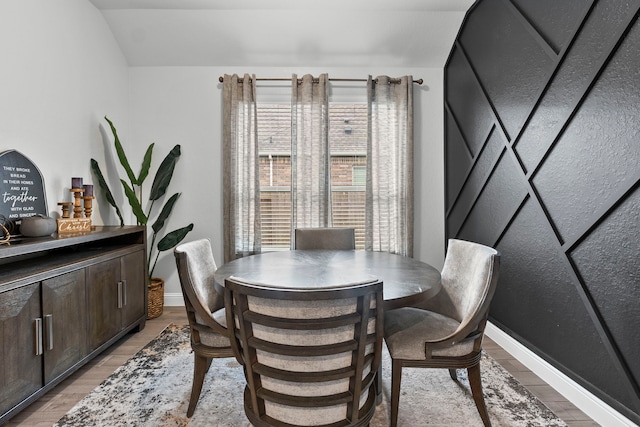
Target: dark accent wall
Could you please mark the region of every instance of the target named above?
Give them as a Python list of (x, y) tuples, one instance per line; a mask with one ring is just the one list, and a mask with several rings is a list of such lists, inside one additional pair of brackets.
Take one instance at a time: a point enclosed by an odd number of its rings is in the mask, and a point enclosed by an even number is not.
[(469, 9), (445, 67), (446, 237), (472, 240), (496, 247), (502, 254), (500, 278), (490, 314), (491, 321), (631, 420), (640, 424), (640, 26), (637, 20), (640, 0), (479, 0)]

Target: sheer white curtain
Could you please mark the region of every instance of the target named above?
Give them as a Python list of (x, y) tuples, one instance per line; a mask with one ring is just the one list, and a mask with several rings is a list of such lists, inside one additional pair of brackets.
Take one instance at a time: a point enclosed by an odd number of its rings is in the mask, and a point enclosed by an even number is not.
[(291, 233), (293, 237), (293, 229), (301, 227), (325, 227), (331, 225), (330, 160), (328, 138), (328, 125), (329, 121), (328, 110), (328, 74), (321, 74), (316, 80), (310, 75), (304, 75), (300, 81), (294, 73), (292, 77), (292, 93), (291, 100), (292, 140), (291, 163), (292, 171), (291, 190), (292, 210)]
[(366, 212), (365, 227), (365, 250), (390, 252), (408, 256), (413, 256), (413, 121), (412, 76), (406, 76), (392, 80), (386, 76), (379, 76), (374, 80), (369, 76), (367, 86), (369, 126), (367, 146)]
[(224, 263), (236, 258), (261, 252), (260, 190), (259, 175), (255, 76), (244, 75), (241, 82), (236, 74), (223, 76), (223, 181)]

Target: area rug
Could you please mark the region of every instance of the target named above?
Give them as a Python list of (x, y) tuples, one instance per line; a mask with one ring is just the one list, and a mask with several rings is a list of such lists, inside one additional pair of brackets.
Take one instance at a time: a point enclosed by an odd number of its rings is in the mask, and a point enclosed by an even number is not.
[[(160, 335), (134, 356), (68, 412), (55, 426), (83, 427), (87, 426), (147, 426), (152, 427), (175, 426), (219, 426), (230, 427), (251, 426), (244, 414), (242, 400), (244, 381), (242, 369), (234, 359), (214, 359), (193, 417), (189, 419), (186, 414), (190, 394), (193, 368), (193, 356), (189, 343), (189, 330), (187, 326), (170, 325)], [(404, 368), (403, 374), (398, 426), (483, 426), (472, 399), (465, 370), (458, 371), (459, 382), (452, 381), (447, 370)], [(544, 426), (566, 426), (550, 410), (489, 356), (484, 354), (481, 361), (481, 371), (486, 403), (493, 426), (525, 427)], [(383, 401), (377, 408), (370, 426), (381, 427), (389, 425), (390, 359), (385, 348), (383, 355)]]

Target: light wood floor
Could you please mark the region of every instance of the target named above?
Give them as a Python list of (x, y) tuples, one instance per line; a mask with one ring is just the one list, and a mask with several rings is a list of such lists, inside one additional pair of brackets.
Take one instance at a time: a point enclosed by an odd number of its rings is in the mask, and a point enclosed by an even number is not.
[[(186, 315), (183, 307), (165, 307), (162, 315), (158, 318), (147, 321), (145, 329), (138, 333), (127, 335), (108, 350), (94, 359), (52, 390), (12, 419), (6, 426), (51, 426), (82, 398), (96, 387), (117, 368), (154, 338), (170, 323), (187, 324)], [(596, 427), (600, 425), (592, 420), (520, 363), (494, 342), (486, 338), (484, 344), (484, 349), (571, 427)]]

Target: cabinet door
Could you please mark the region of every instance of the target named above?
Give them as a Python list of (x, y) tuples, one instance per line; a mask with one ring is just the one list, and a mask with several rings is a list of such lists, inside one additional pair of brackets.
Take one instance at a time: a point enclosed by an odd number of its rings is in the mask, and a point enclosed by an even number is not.
[(85, 285), (85, 270), (83, 269), (42, 281), (45, 359), (44, 364), (44, 378), (45, 384), (55, 378), (84, 357), (87, 353), (87, 319)]
[(120, 277), (120, 258), (99, 263), (86, 268), (86, 273), (88, 300), (89, 326), (89, 331), (90, 349), (93, 350), (111, 338), (120, 331), (121, 325), (121, 315), (119, 306), (118, 284)]
[(0, 415), (6, 412), (25, 398), (37, 390), (43, 385), (42, 372), (42, 344), (41, 335), (37, 330), (41, 325), (40, 284), (36, 283), (0, 294)]
[(123, 283), (125, 299), (122, 309), (122, 327), (124, 328), (145, 315), (145, 297), (147, 290), (146, 282), (145, 259), (145, 251), (139, 251), (128, 255), (121, 257), (121, 280)]

